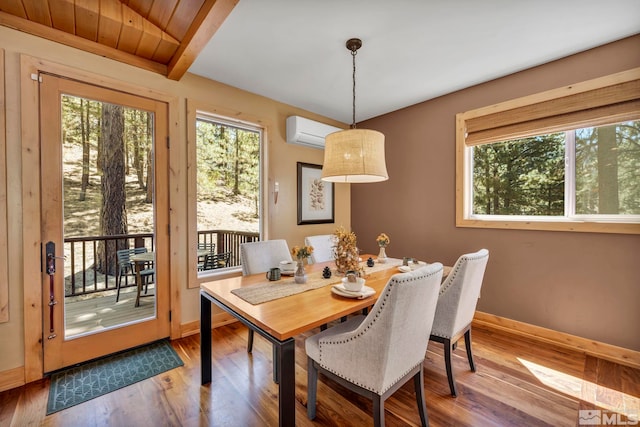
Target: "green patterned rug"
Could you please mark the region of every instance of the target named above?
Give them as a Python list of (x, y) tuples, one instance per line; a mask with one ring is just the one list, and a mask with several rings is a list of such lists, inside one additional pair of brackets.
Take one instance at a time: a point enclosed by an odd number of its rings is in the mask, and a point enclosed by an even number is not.
[(47, 415), (92, 399), (164, 372), (184, 364), (168, 341), (162, 340), (140, 347), (60, 371), (52, 374), (47, 409)]

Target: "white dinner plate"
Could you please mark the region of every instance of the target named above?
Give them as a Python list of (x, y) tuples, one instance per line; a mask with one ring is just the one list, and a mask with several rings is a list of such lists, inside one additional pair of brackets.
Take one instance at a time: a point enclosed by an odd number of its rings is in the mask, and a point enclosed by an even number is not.
[(408, 272), (424, 267), (428, 265), (426, 262), (422, 261), (418, 261), (418, 263), (417, 264), (412, 262), (410, 262), (408, 266), (398, 266), (398, 270), (401, 272)]
[(346, 290), (342, 284), (336, 284), (331, 287), (331, 292), (337, 295), (349, 298), (359, 299), (363, 299), (371, 296), (375, 294), (375, 290), (372, 288), (367, 286), (363, 286), (363, 287), (360, 291), (356, 292)]

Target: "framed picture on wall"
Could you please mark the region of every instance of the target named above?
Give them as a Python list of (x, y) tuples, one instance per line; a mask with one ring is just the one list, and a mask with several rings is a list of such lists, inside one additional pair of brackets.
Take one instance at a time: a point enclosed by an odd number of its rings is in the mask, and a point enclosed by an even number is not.
[(319, 165), (297, 162), (297, 211), (298, 209), (297, 221), (298, 225), (307, 224), (330, 223), (334, 223), (334, 183), (322, 181), (321, 176), (322, 166)]

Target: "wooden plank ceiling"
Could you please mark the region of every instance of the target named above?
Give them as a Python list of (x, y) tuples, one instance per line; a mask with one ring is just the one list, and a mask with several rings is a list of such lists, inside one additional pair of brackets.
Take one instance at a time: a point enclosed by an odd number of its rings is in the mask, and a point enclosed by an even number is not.
[(239, 0), (0, 0), (0, 24), (76, 48), (162, 74), (173, 80), (180, 80), (200, 52), (228, 16)]

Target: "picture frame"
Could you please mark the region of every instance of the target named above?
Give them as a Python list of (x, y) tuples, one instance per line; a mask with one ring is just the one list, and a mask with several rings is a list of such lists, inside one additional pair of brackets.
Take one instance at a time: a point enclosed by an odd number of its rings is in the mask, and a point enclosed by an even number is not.
[(297, 225), (328, 223), (334, 223), (334, 202), (335, 198), (334, 191), (334, 183), (322, 181), (321, 176), (322, 166), (308, 163), (297, 162)]

